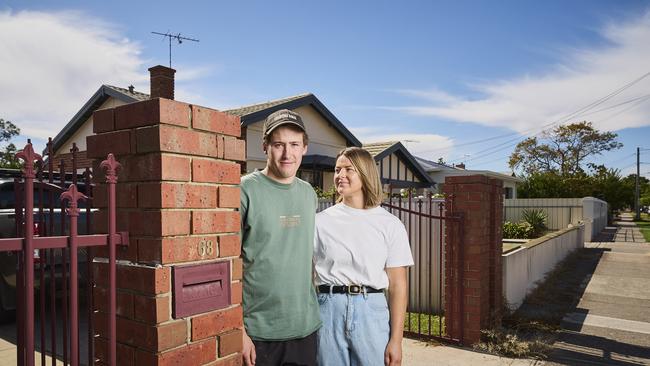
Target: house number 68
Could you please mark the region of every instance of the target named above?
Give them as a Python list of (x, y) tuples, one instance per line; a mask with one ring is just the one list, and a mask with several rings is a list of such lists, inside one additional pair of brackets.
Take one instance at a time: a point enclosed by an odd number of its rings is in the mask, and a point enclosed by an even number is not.
[(214, 252), (214, 248), (212, 240), (206, 240), (204, 239), (199, 242), (198, 247), (198, 252), (201, 257), (203, 257), (207, 255), (212, 255)]

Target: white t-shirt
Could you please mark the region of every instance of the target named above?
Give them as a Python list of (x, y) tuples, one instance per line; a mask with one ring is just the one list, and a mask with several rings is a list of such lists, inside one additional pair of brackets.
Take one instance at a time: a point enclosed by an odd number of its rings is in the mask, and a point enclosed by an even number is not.
[(315, 281), (316, 285), (350, 285), (354, 284), (363, 285), (379, 289), (387, 288), (389, 283), (386, 268), (414, 265), (413, 258), (410, 249), (408, 236), (404, 226), (398, 218), (380, 207), (368, 209), (357, 209), (339, 203), (316, 215), (316, 225), (314, 249)]

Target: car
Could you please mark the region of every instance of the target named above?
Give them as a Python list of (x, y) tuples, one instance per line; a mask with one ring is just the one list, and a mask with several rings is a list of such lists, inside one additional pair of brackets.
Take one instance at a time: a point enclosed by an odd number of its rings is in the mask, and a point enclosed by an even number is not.
[[(43, 235), (50, 236), (69, 235), (69, 222), (66, 222), (66, 229), (62, 232), (61, 226), (61, 202), (59, 198), (63, 190), (59, 185), (35, 181), (33, 193), (34, 201), (34, 225), (31, 229), (35, 236)], [(18, 259), (17, 252), (7, 251), (0, 251), (0, 321), (9, 321), (13, 319), (16, 307), (16, 290)], [(13, 177), (14, 172), (0, 170), (0, 238), (9, 238), (16, 237), (16, 184)], [(34, 250), (35, 288), (40, 288), (39, 268), (42, 264), (39, 250)], [(86, 210), (82, 209), (78, 219), (78, 231), (80, 235), (87, 234), (86, 226), (87, 218)], [(62, 276), (62, 258), (59, 251), (55, 258), (55, 277), (60, 280)], [(86, 265), (79, 265), (79, 278), (83, 284), (86, 277)], [(83, 182), (82, 177), (78, 177), (77, 189), (82, 193), (86, 192), (86, 186)], [(87, 257), (85, 248), (80, 248), (78, 259), (80, 263), (85, 262)], [(46, 289), (50, 279), (49, 267), (45, 266), (49, 269), (45, 271)], [(86, 202), (79, 201), (80, 208), (86, 208)], [(42, 215), (38, 207), (43, 207)], [(57, 282), (57, 287), (60, 288), (61, 284)], [(48, 232), (51, 226), (53, 232)], [(65, 182), (66, 186), (72, 182)]]

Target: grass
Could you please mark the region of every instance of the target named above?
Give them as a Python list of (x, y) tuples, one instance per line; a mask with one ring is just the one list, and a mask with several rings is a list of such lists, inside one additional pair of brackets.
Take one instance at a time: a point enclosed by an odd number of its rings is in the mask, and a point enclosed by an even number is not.
[(404, 330), (426, 336), (441, 336), (441, 329), (444, 336), (445, 329), (444, 316), (429, 314), (407, 312), (405, 320)]
[(650, 215), (645, 213), (641, 213), (641, 220), (639, 221), (635, 221), (635, 223), (644, 237), (644, 238), (646, 242), (650, 242)]

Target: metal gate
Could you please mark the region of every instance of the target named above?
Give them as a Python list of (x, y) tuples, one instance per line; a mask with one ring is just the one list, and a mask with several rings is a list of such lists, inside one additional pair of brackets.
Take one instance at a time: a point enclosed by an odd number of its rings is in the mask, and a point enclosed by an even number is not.
[[(128, 233), (116, 233), (115, 185), (117, 181), (116, 171), (120, 166), (111, 153), (99, 166), (106, 171), (106, 186), (101, 188), (108, 189), (108, 234), (89, 235), (91, 228), (92, 187), (90, 169), (82, 176), (77, 176), (76, 159), (76, 146), (72, 146), (72, 170), (68, 174), (63, 160), (55, 172), (51, 143), (48, 144), (48, 167), (44, 169), (41, 156), (33, 151), (30, 140), (16, 156), (23, 160), (22, 176), (14, 179), (15, 201), (14, 213), (15, 227), (15, 237), (0, 239), (0, 254), (14, 263), (17, 359), (18, 366), (34, 366), (36, 351), (40, 353), (40, 365), (67, 365), (94, 364), (93, 299), (92, 257), (87, 249), (91, 247), (108, 246), (109, 260), (109, 285), (108, 364), (116, 366), (116, 245), (128, 245)], [(85, 317), (88, 328), (85, 336), (87, 343), (87, 353), (80, 355), (80, 314)], [(11, 297), (10, 288), (2, 293), (2, 297)], [(11, 299), (2, 299), (4, 304), (11, 303)], [(85, 296), (80, 296), (80, 289), (85, 289)], [(12, 270), (11, 265), (3, 273)], [(2, 277), (2, 285), (8, 285)]]
[(445, 207), (445, 199), (436, 199), (431, 195), (415, 197), (413, 190), (396, 193), (390, 189), (389, 200), (381, 205), (401, 220), (406, 227), (415, 264), (408, 269), (408, 289), (409, 297), (405, 325), (405, 335), (409, 337), (441, 340), (447, 342), (457, 343), (462, 340), (452, 338), (452, 326), (462, 326), (462, 319), (452, 319), (453, 314), (445, 311), (445, 307), (449, 309), (452, 305), (461, 303), (462, 295), (462, 280), (451, 280), (451, 276), (456, 276), (462, 272), (459, 249), (446, 244), (451, 238), (462, 234), (462, 216), (454, 215), (451, 207)]

